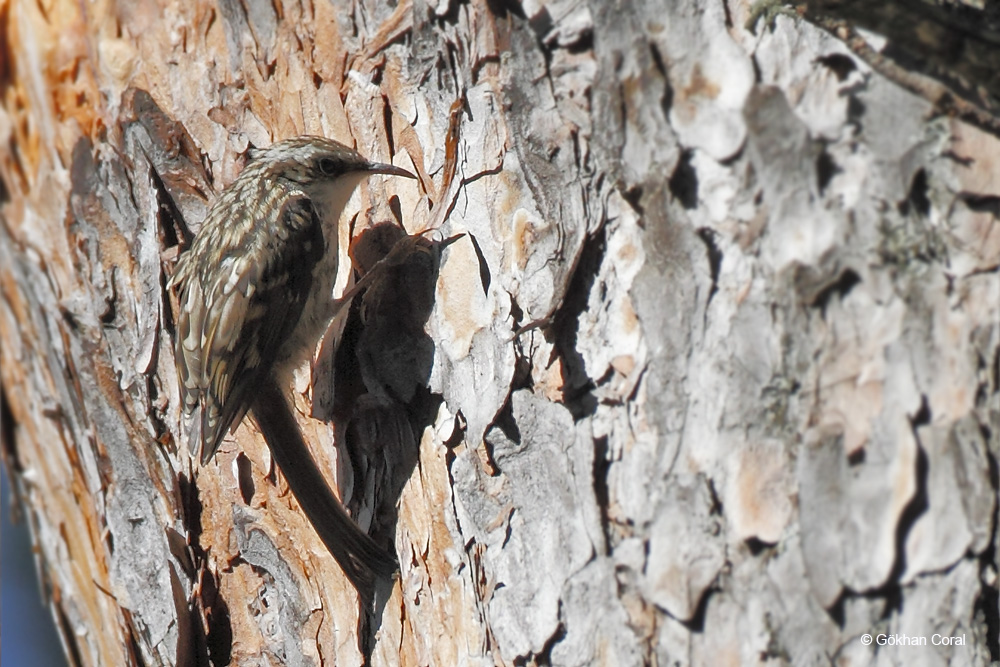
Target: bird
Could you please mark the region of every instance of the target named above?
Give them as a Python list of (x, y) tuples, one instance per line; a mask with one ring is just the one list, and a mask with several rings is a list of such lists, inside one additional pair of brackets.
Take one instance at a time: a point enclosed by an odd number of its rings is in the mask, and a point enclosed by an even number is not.
[(226, 433), (235, 429), (249, 411), (253, 414), (279, 468), (315, 529), (360, 594), (371, 590), (371, 571), (387, 576), (396, 570), (396, 560), (358, 527), (330, 491), (311, 456), (280, 389), (281, 380), (310, 356), (335, 315), (363, 287), (360, 283), (339, 299), (332, 298), (338, 271), (338, 241), (348, 199), (363, 180), (375, 174), (415, 178), (408, 170), (389, 164), (370, 161), (342, 143), (320, 136), (299, 136), (251, 152), (249, 164), (215, 200), (188, 248), (179, 255), (169, 286), (178, 292), (174, 349), (181, 401), (194, 451), (203, 467), (213, 459)]
[(415, 178), (409, 171), (393, 165), (369, 161), (342, 143), (322, 137), (308, 135), (282, 141), (253, 153), (250, 163), (213, 203), (189, 248), (178, 259), (171, 282), (179, 294), (175, 356), (185, 414), (197, 417), (193, 425), (202, 466), (211, 461), (227, 431), (234, 430), (250, 407), (256, 383), (269, 374), (296, 366), (311, 355), (319, 338), (342, 305), (331, 296), (338, 271), (338, 240), (343, 211), (355, 188), (374, 173)]

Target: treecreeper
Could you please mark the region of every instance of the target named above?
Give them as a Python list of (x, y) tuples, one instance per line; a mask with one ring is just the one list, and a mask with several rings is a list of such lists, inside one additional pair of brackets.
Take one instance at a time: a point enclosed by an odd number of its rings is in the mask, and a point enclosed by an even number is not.
[(409, 172), (393, 165), (369, 161), (347, 146), (324, 137), (304, 136), (282, 141), (251, 154), (251, 161), (211, 206), (198, 233), (177, 262), (171, 285), (177, 288), (179, 309), (176, 319), (175, 355), (183, 408), (192, 445), (204, 466), (212, 459), (227, 431), (235, 430), (248, 411), (253, 415), (287, 483), (316, 531), (362, 597), (370, 599), (375, 575), (391, 577), (397, 567), (396, 559), (359, 528), (330, 489), (311, 456), (284, 394), (291, 371), (313, 355), (317, 342), (339, 311), (378, 273), (372, 270), (339, 299), (332, 298), (338, 271), (338, 237), (345, 206), (358, 185), (373, 173), (416, 178)]

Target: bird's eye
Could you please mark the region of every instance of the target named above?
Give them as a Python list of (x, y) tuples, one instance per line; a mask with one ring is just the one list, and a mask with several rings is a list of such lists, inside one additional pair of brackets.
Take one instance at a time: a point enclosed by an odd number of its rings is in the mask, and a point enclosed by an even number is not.
[(319, 161), (319, 168), (322, 173), (326, 175), (335, 175), (338, 171), (338, 163), (334, 160), (330, 158), (324, 158)]

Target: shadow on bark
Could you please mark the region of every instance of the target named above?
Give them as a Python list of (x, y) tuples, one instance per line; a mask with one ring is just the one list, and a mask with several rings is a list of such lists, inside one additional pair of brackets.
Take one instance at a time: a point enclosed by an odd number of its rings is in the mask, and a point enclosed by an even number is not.
[[(349, 467), (344, 497), (351, 496), (347, 504), (355, 518), (371, 517), (370, 533), (377, 543), (391, 551), (398, 519), (397, 502), (418, 461), (419, 435), (433, 422), (442, 399), (427, 388), (434, 360), (434, 344), (424, 329), (433, 308), (441, 252), (453, 239), (437, 242), (419, 238), (408, 253), (380, 265), (380, 275), (353, 303), (334, 362), (332, 417)], [(384, 221), (359, 234), (350, 251), (355, 268), (363, 274), (384, 257), (406, 233), (399, 225)], [(362, 621), (362, 649), (368, 662), (390, 590), (377, 592), (375, 614)]]

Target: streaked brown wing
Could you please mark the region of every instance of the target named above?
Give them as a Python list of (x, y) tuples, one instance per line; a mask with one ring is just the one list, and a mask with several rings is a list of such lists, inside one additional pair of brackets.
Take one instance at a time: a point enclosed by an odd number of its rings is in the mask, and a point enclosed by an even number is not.
[(238, 247), (225, 248), (215, 266), (198, 265), (198, 256), (178, 268), (182, 307), (178, 322), (176, 354), (186, 413), (201, 408), (200, 458), (204, 465), (214, 455), (226, 431), (237, 424), (249, 407), (255, 384), (270, 371), (283, 342), (290, 336), (299, 320), (312, 283), (312, 272), (325, 250), (320, 221), (308, 197), (300, 195), (290, 197), (282, 204), (277, 233), (262, 220), (255, 221)]

